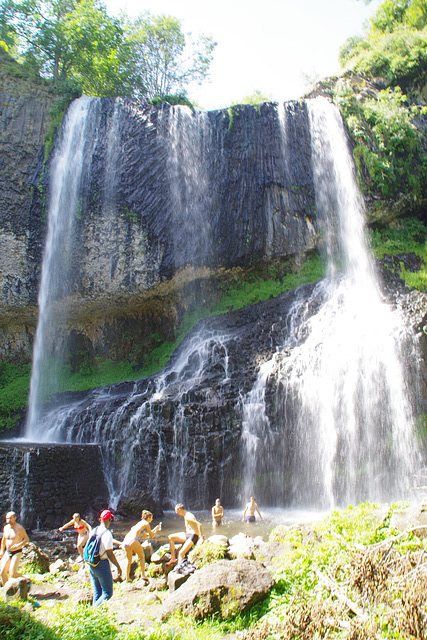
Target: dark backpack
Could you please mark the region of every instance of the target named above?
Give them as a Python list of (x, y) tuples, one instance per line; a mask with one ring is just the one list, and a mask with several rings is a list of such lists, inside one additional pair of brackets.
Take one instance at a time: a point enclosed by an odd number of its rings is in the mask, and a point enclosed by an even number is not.
[(95, 567), (99, 564), (100, 560), (100, 549), (102, 533), (99, 535), (97, 534), (98, 526), (91, 533), (89, 539), (84, 548), (83, 555), (84, 560), (91, 566)]

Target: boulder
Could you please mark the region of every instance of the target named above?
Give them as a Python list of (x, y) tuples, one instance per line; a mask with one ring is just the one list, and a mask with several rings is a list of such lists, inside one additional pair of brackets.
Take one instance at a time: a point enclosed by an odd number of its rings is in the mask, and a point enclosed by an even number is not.
[(224, 560), (214, 563), (194, 572), (182, 586), (167, 597), (163, 604), (161, 615), (163, 621), (178, 609), (195, 620), (202, 620), (207, 617), (215, 614), (224, 620), (234, 617), (238, 612), (243, 612), (264, 598), (272, 588), (274, 583), (270, 573), (262, 563), (242, 558), (230, 561)]
[(167, 576), (167, 584), (170, 593), (174, 592), (188, 580), (191, 574), (184, 575), (176, 572), (172, 570)]
[(427, 506), (423, 504), (409, 506), (410, 507), (399, 512), (394, 512), (390, 520), (390, 525), (402, 532), (408, 529), (412, 529), (419, 526), (420, 528), (416, 530), (416, 534), (420, 537), (427, 537)]
[(4, 586), (1, 591), (4, 598), (6, 603), (7, 602), (14, 598), (18, 598), (22, 600), (26, 601), (28, 593), (31, 583), (27, 578), (23, 577), (16, 578), (9, 578)]
[(240, 558), (255, 559), (255, 544), (253, 538), (243, 533), (240, 533), (230, 538), (229, 543), (228, 553), (229, 557), (233, 559)]
[(59, 558), (49, 566), (49, 572), (52, 574), (56, 574), (68, 570), (68, 566), (64, 561)]
[(35, 570), (39, 573), (46, 573), (49, 571), (49, 567), (50, 561), (49, 556), (45, 553), (37, 546), (33, 543), (29, 542), (23, 548), (22, 560), (21, 561), (23, 565), (31, 564)]
[(163, 510), (151, 495), (135, 487), (130, 493), (120, 498), (117, 508), (117, 512), (121, 515), (127, 518), (131, 518), (133, 517), (140, 518), (142, 509), (150, 510), (153, 514), (153, 517), (157, 518), (163, 515)]

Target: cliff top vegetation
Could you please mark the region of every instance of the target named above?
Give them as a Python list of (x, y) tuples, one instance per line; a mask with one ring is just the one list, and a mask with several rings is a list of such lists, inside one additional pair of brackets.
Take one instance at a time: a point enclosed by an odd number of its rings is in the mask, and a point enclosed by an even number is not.
[(0, 47), (7, 51), (22, 64), (23, 69), (35, 78), (44, 77), (58, 89), (69, 92), (71, 87), (76, 91), (93, 96), (115, 96), (120, 95), (149, 98), (177, 93), (185, 95), (187, 84), (202, 82), (208, 75), (216, 43), (210, 37), (202, 35), (196, 40), (183, 32), (181, 22), (172, 16), (153, 15), (146, 11), (133, 20), (124, 13), (118, 19), (108, 15), (104, 5), (98, 0), (0, 0)]

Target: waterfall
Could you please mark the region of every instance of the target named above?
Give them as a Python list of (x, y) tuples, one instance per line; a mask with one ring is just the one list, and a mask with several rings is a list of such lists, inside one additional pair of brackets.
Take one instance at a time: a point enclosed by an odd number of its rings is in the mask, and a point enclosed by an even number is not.
[(26, 439), (37, 441), (43, 440), (43, 426), (39, 424), (42, 413), (41, 405), (53, 390), (58, 373), (55, 367), (54, 346), (55, 326), (66, 318), (66, 305), (64, 300), (70, 292), (70, 277), (75, 237), (75, 221), (78, 211), (81, 180), (92, 156), (87, 147), (94, 144), (94, 135), (89, 117), (93, 100), (85, 96), (72, 103), (66, 114), (62, 130), (62, 137), (55, 154), (51, 169), (51, 179), (49, 188), (48, 223), (46, 240), (43, 257), (41, 279), (38, 299), (39, 315), (33, 350), (33, 359), (26, 429)]
[[(285, 342), (277, 347), (277, 353), (260, 367), (257, 381), (243, 403), (244, 488), (246, 497), (252, 494), (270, 501), (276, 499), (329, 508), (363, 499), (391, 499), (407, 496), (411, 485), (411, 477), (418, 463), (418, 455), (413, 431), (414, 423), (402, 366), (404, 345), (410, 341), (397, 312), (393, 312), (381, 298), (365, 235), (363, 207), (355, 179), (353, 164), (339, 111), (322, 97), (308, 102), (312, 141), (312, 158), (316, 195), (316, 210), (322, 229), (330, 276), (314, 289), (311, 300), (297, 300), (288, 316), (289, 332)], [(285, 429), (281, 440), (270, 424), (272, 410)], [(314, 304), (319, 308), (314, 314), (309, 310)], [(266, 397), (274, 395), (269, 407)]]
[(175, 264), (177, 268), (182, 268), (189, 264), (199, 266), (207, 264), (213, 248), (211, 244), (212, 235), (210, 226), (209, 181), (207, 170), (210, 134), (208, 115), (204, 112), (193, 112), (187, 107), (177, 106), (172, 107), (168, 115), (168, 128), (166, 134), (166, 141), (169, 148), (167, 164), (168, 168), (171, 202), (171, 222)]
[[(83, 98), (70, 105), (51, 169), (48, 228), (41, 276), (39, 324), (36, 335), (26, 438), (41, 442), (91, 443), (100, 445), (111, 506), (138, 487), (166, 507), (180, 501), (201, 509), (219, 495), (232, 505), (254, 494), (261, 504), (327, 507), (367, 499), (395, 499), (406, 494), (419, 458), (413, 435), (413, 418), (401, 352), (412, 342), (400, 317), (382, 298), (365, 233), (364, 212), (343, 124), (336, 108), (324, 99), (286, 105), (283, 116), (273, 118), (271, 105), (262, 136), (259, 117), (253, 109), (242, 133), (229, 127), (226, 115), (194, 113), (185, 107), (139, 108), (126, 101), (105, 102)], [(134, 280), (142, 289), (121, 277), (127, 270), (118, 263), (132, 251), (143, 256), (149, 244), (159, 247), (155, 258), (164, 262), (167, 278), (189, 267), (227, 266), (228, 253), (233, 252), (232, 267), (248, 263), (251, 258), (306, 252), (320, 238), (328, 263), (328, 277), (316, 285), (307, 285), (256, 307), (201, 321), (180, 345), (163, 371), (144, 379), (57, 398), (56, 405), (40, 407), (49, 390), (43, 382), (52, 378), (51, 361), (60, 349), (55, 343), (55, 323), (67, 323), (64, 315), (79, 289), (72, 276), (80, 203), (91, 198), (98, 201), (93, 210), (82, 207), (88, 219), (81, 233), (102, 239), (84, 247), (91, 257), (79, 273), (89, 292), (112, 293), (144, 293), (148, 261), (137, 262)], [(121, 214), (130, 218), (129, 224), (118, 225)], [(253, 240), (256, 251), (251, 256), (246, 245)], [(152, 157), (157, 161), (150, 174)]]
[[(127, 494), (135, 487), (141, 487), (159, 501), (172, 506), (178, 501), (187, 499), (190, 492), (192, 501), (202, 505), (207, 502), (208, 476), (207, 456), (203, 435), (203, 423), (198, 426), (201, 445), (195, 444), (193, 415), (188, 410), (188, 400), (194, 397), (194, 403), (198, 405), (197, 389), (215, 372), (219, 386), (226, 384), (229, 379), (227, 342), (230, 338), (230, 334), (204, 327), (188, 336), (162, 373), (129, 385), (103, 389), (92, 392), (89, 399), (79, 400), (61, 409), (55, 408), (44, 416), (45, 440), (53, 442), (100, 443), (111, 506), (116, 507), (121, 496)], [(205, 477), (199, 474), (202, 465)], [(201, 465), (201, 459), (207, 461)]]

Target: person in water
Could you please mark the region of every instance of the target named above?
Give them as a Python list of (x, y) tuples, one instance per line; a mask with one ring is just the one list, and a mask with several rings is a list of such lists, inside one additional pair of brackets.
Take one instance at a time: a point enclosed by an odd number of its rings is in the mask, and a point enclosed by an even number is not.
[(92, 528), (86, 521), (82, 519), (79, 513), (74, 513), (71, 520), (59, 528), (58, 531), (61, 532), (66, 529), (72, 526), (76, 531), (78, 535), (77, 536), (76, 548), (82, 559), (83, 557), (83, 549), (86, 543), (89, 538)]
[(193, 514), (185, 510), (184, 506), (179, 502), (175, 507), (175, 512), (184, 518), (185, 528), (185, 532), (179, 532), (168, 536), (170, 547), (171, 559), (166, 565), (173, 565), (177, 563), (175, 548), (175, 543), (179, 543), (182, 544), (178, 556), (179, 563), (181, 563), (192, 547), (199, 542), (203, 542), (204, 539), (202, 531), (202, 527)]
[(246, 505), (243, 515), (242, 522), (255, 522), (256, 520), (255, 513), (257, 512), (261, 520), (263, 519), (259, 511), (257, 503), (256, 504), (255, 499), (252, 495), (249, 502)]
[(21, 577), (23, 575), (18, 572), (18, 567), (22, 554), (22, 549), (29, 540), (28, 536), (23, 526), (16, 522), (16, 513), (10, 510), (5, 517), (6, 523), (3, 529), (3, 535), (0, 546), (0, 578), (1, 586), (6, 585), (8, 573), (11, 578)]
[(218, 498), (215, 502), (214, 506), (212, 508), (212, 523), (214, 528), (220, 526), (222, 522), (222, 518), (224, 517), (224, 512), (223, 508), (220, 503), (220, 499)]
[(145, 557), (144, 550), (138, 539), (141, 536), (143, 539), (152, 538), (161, 530), (161, 522), (152, 530), (150, 525), (153, 519), (151, 511), (143, 510), (141, 514), (141, 520), (131, 528), (124, 538), (121, 548), (126, 552), (126, 581), (130, 582), (130, 572), (133, 553), (136, 553), (139, 557), (141, 569), (141, 577), (144, 582), (148, 584), (148, 579), (145, 573)]

